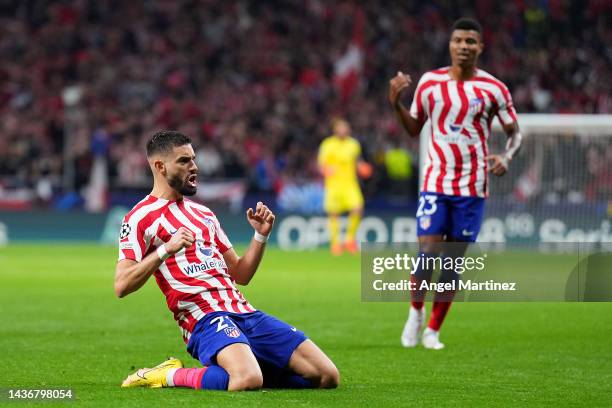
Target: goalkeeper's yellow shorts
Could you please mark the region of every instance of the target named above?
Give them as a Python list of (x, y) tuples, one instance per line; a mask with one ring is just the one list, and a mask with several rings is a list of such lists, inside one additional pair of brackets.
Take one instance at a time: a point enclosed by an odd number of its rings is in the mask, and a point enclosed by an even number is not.
[(324, 210), (329, 214), (341, 214), (359, 208), (363, 208), (364, 204), (363, 196), (359, 188), (332, 189), (326, 189), (324, 197)]

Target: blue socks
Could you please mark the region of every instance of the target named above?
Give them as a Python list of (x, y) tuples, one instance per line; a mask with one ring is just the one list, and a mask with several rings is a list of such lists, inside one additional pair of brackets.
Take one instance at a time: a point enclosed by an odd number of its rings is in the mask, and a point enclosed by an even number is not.
[[(214, 390), (227, 390), (229, 383), (229, 375), (222, 367), (215, 365), (207, 367), (201, 381), (201, 389)], [(277, 386), (281, 388), (290, 388), (295, 389), (314, 388), (315, 386), (311, 381), (291, 372), (287, 372), (282, 375)]]
[(229, 382), (229, 374), (220, 366), (213, 365), (208, 367), (202, 378), (201, 385), (201, 389), (218, 390), (227, 390)]

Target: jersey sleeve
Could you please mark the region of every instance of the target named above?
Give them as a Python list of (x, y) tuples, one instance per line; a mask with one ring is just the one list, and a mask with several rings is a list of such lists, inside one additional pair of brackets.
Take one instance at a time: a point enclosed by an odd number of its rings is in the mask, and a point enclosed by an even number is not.
[(232, 244), (224, 231), (221, 227), (220, 223), (216, 216), (214, 218), (214, 223), (215, 231), (214, 240), (221, 253), (222, 254), (231, 248), (232, 248)]
[(425, 122), (427, 118), (427, 102), (426, 97), (424, 93), (426, 80), (424, 74), (418, 82), (409, 112), (410, 116), (416, 120), (421, 123)]
[(361, 145), (358, 140), (354, 140), (354, 158), (356, 162), (360, 157), (361, 157), (362, 153)]
[(328, 140), (324, 140), (321, 144), (319, 148), (318, 155), (317, 159), (319, 166), (325, 166), (329, 164), (329, 154), (330, 152)]
[(499, 88), (500, 94), (495, 98), (497, 99), (498, 107), (497, 115), (502, 125), (508, 125), (512, 123), (517, 121), (516, 112), (513, 103), (511, 95), (507, 87), (501, 82)]
[(119, 255), (118, 260), (130, 259), (139, 262), (142, 260), (145, 249), (145, 237), (144, 230), (141, 225), (140, 228), (138, 220), (127, 216), (123, 219), (119, 234)]

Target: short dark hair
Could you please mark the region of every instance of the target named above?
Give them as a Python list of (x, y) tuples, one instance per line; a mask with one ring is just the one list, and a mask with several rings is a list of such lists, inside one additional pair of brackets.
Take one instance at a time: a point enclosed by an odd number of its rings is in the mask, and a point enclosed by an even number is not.
[(168, 153), (175, 147), (186, 145), (191, 143), (191, 139), (178, 131), (163, 130), (155, 133), (147, 143), (146, 150), (147, 157), (150, 157), (155, 154), (160, 153)]
[(479, 22), (473, 19), (469, 18), (460, 18), (454, 22), (452, 27), (452, 31), (457, 30), (472, 30), (482, 34), (482, 27)]

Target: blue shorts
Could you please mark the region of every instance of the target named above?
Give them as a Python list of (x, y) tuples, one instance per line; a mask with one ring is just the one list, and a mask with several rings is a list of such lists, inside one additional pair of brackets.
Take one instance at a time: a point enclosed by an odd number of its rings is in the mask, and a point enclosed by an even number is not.
[(483, 216), (485, 199), (480, 197), (471, 197), (453, 196), (428, 192), (421, 192), (419, 199), (419, 204), (417, 212), (417, 236), (434, 235), (446, 235), (458, 241), (469, 242), (475, 242), (481, 227)]
[(249, 345), (252, 351), (259, 362), (282, 369), (286, 367), (293, 352), (307, 338), (304, 333), (292, 326), (260, 311), (242, 314), (226, 312), (215, 312), (208, 314), (196, 324), (188, 343), (187, 350), (192, 356), (206, 366), (216, 364), (216, 356), (224, 348), (235, 343), (243, 343)]

